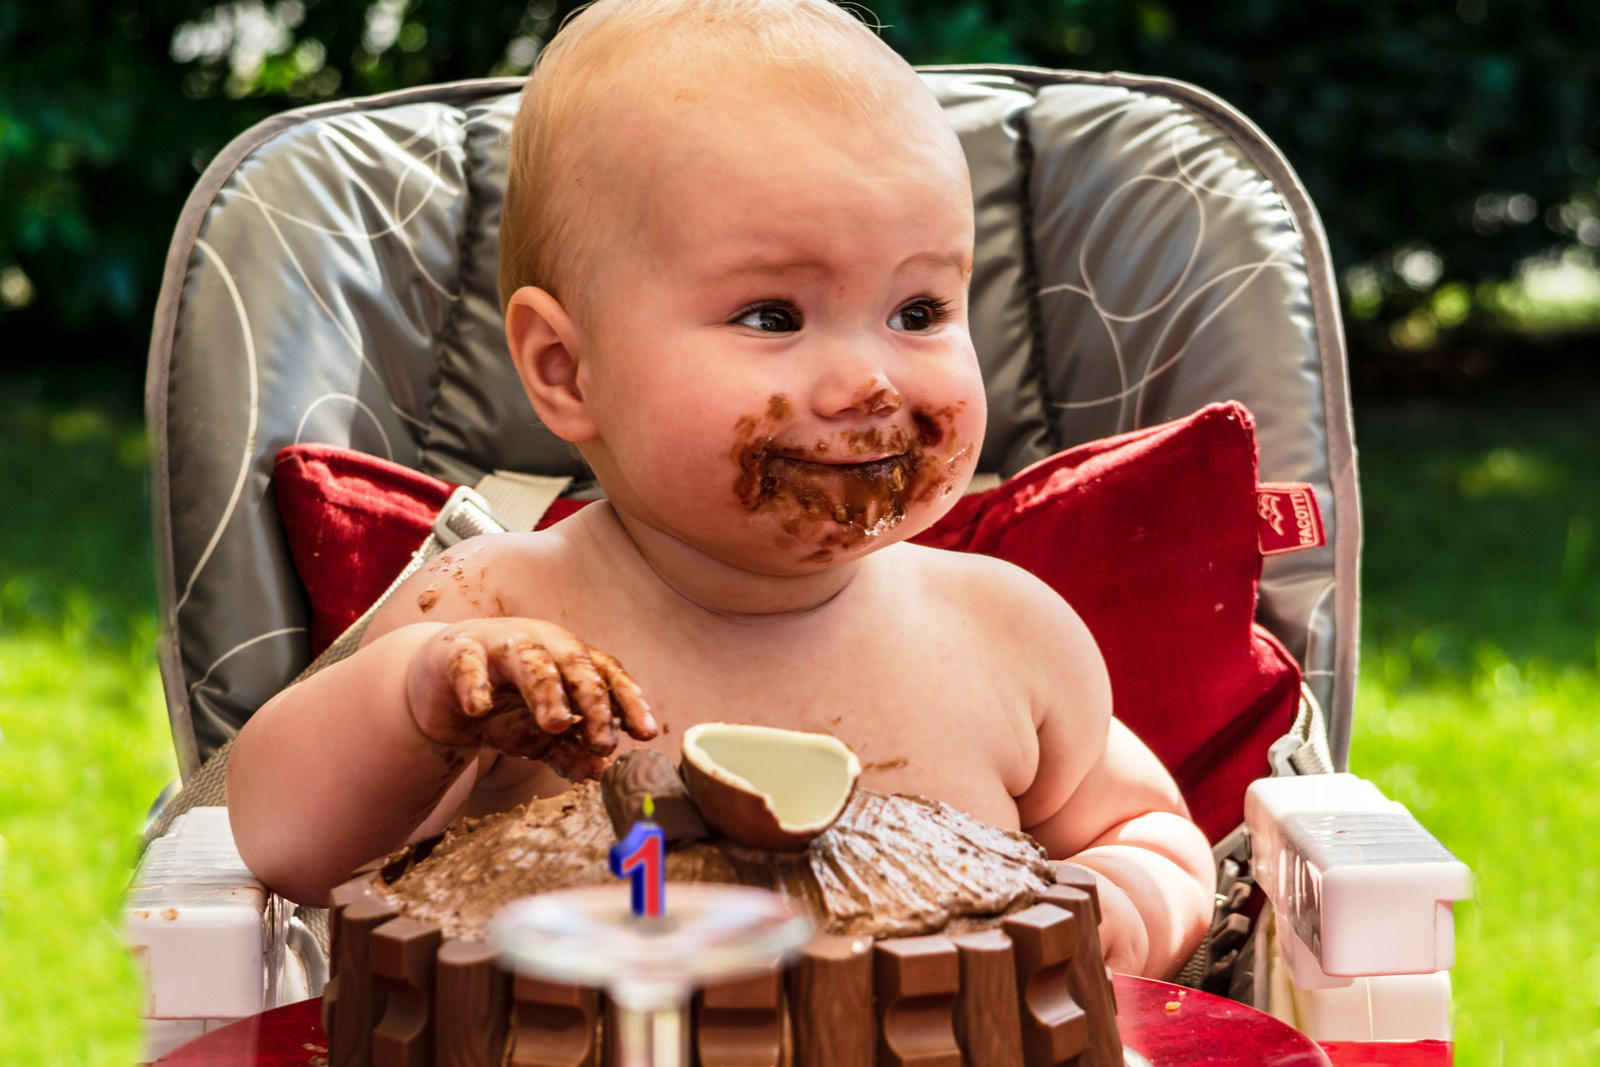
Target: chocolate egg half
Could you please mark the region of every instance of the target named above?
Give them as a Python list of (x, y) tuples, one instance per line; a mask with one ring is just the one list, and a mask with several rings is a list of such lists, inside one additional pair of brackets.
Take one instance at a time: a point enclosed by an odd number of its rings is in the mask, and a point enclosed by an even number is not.
[(726, 723), (705, 723), (690, 728), (683, 737), (680, 772), (703, 819), (733, 841), (749, 847), (777, 851), (800, 849), (831, 826), (843, 812), (862, 768), (851, 748), (830, 735)]

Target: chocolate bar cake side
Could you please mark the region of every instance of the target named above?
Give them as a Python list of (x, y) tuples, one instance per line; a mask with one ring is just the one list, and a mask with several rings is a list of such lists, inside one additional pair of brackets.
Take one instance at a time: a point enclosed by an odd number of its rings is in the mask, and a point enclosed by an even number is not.
[[(820, 934), (784, 968), (705, 988), (695, 999), (692, 1041), (696, 1062), (838, 1067), (920, 1064), (1113, 1067), (1122, 1063), (1111, 985), (1099, 946), (1093, 879), (1082, 869), (1052, 865), (1031, 837), (985, 825), (938, 801), (857, 790), (837, 823), (799, 852), (763, 852), (716, 838), (679, 840), (667, 849), (668, 884), (687, 881), (756, 885), (787, 895), (812, 916)], [(439, 837), (410, 846), (332, 894), (333, 977), (323, 998), (331, 1066), (533, 1067), (610, 1064), (602, 994), (514, 976), (499, 967), (483, 939), (489, 918), (506, 902), (533, 893), (614, 882), (605, 858), (617, 837), (597, 783), (583, 783), (566, 794), (485, 818), (466, 820)]]

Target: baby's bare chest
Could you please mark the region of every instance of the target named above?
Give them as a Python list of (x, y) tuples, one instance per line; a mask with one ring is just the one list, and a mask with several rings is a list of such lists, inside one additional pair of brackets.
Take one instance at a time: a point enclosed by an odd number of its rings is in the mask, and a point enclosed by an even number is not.
[[(863, 764), (862, 785), (882, 792), (919, 794), (942, 800), (992, 824), (1015, 828), (1018, 820), (1012, 797), (1028, 786), (1037, 754), (1031, 701), (1017, 666), (999, 660), (969, 636), (928, 627), (929, 620), (905, 619), (864, 627), (843, 619), (836, 629), (774, 627), (766, 633), (719, 643), (657, 619), (652, 625), (595, 617), (569, 621), (583, 639), (617, 657), (642, 688), (664, 731), (648, 745), (677, 760), (684, 730), (703, 722), (728, 721), (831, 734), (849, 744)], [(550, 792), (556, 783), (545, 782), (538, 791)]]
[(1031, 722), (1030, 710), (1005, 678), (994, 674), (987, 664), (959, 655), (942, 658), (914, 652), (865, 648), (827, 658), (802, 655), (748, 666), (713, 656), (695, 657), (696, 663), (642, 663), (640, 683), (670, 730), (657, 745), (676, 749), (680, 732), (702, 721), (734, 721), (835, 735), (850, 745), (863, 763), (864, 784), (876, 788), (922, 784), (925, 791), (948, 778), (993, 777), (1016, 756), (1022, 729)]

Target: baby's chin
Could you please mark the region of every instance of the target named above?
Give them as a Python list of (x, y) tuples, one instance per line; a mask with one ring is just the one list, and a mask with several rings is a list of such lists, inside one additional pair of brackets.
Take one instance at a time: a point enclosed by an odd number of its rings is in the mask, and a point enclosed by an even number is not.
[(867, 507), (838, 519), (830, 515), (807, 514), (780, 516), (759, 515), (745, 525), (747, 536), (739, 547), (747, 568), (772, 575), (801, 575), (815, 573), (855, 562), (918, 536), (945, 515), (959, 496), (953, 495), (948, 498), (912, 503), (903, 508)]

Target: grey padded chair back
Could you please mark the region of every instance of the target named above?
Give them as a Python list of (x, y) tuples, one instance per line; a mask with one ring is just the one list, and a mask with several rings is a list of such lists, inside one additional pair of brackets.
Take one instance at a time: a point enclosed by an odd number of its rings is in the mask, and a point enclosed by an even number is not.
[[(538, 423), (508, 362), (496, 297), (496, 251), (507, 145), (520, 79), (455, 83), (285, 112), (244, 133), (213, 161), (190, 198), (170, 248), (150, 353), (146, 408), (153, 437), (152, 507), (164, 634), (160, 660), (181, 768), (186, 776), (308, 662), (307, 609), (273, 506), (269, 477), (279, 448), (308, 440), (353, 447), (462, 483), (494, 468), (583, 476), (573, 452)], [(1256, 128), (1220, 101), (1188, 85), (1157, 79), (1001, 67), (925, 69), (924, 78), (944, 104), (969, 156), (977, 215), (977, 258), (972, 284), (972, 332), (987, 382), (991, 416), (980, 469), (1006, 475), (1072, 444), (1182, 416), (1213, 400), (1240, 399), (1257, 415), (1262, 479), (1316, 485), (1331, 545), (1267, 560), (1257, 617), (1297, 656), (1327, 714), (1336, 763), (1345, 764), (1356, 661), (1359, 519), (1342, 332), (1323, 229), (1286, 160)]]

